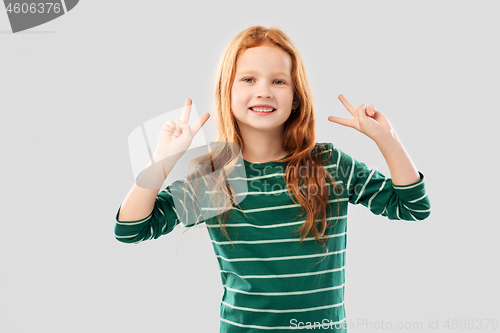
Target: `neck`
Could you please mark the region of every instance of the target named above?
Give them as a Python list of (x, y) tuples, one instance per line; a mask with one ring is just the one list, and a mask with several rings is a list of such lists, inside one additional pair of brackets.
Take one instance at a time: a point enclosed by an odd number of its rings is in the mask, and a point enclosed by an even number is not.
[(283, 129), (279, 130), (274, 129), (271, 131), (264, 131), (252, 129), (243, 129), (240, 127), (241, 134), (244, 142), (244, 151), (241, 152), (244, 160), (254, 163), (262, 163), (283, 158), (288, 154), (282, 147)]

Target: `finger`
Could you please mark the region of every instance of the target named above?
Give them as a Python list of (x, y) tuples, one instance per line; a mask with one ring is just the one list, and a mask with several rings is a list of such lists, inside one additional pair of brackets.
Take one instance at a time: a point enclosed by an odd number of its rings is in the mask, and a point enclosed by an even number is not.
[(176, 119), (175, 122), (176, 127), (175, 127), (174, 131), (174, 135), (178, 136), (184, 133), (186, 129), (186, 126), (190, 126), (181, 121), (180, 119)]
[(355, 116), (356, 113), (356, 109), (341, 93), (338, 97), (339, 99), (346, 108), (351, 114), (351, 115)]
[(328, 117), (328, 120), (339, 124), (345, 126), (350, 127), (354, 127), (354, 119), (350, 119), (333, 116), (329, 116), (331, 117)]
[(187, 123), (190, 117), (191, 108), (192, 104), (192, 100), (190, 98), (186, 98), (186, 100), (183, 112), (181, 118), (182, 122)]
[(374, 115), (376, 111), (375, 107), (373, 105), (369, 105), (366, 109), (366, 114), (369, 116), (374, 116)]
[(168, 119), (168, 124), (171, 128), (175, 129), (176, 127), (175, 123), (174, 121), (170, 119), (169, 121)]
[(367, 105), (363, 104), (356, 110), (358, 115), (359, 119), (363, 119), (363, 118), (367, 117), (366, 112), (367, 112), (366, 110), (366, 106)]
[(210, 115), (207, 111), (207, 113), (203, 114), (201, 118), (191, 127), (191, 132), (193, 136), (199, 131), (210, 117)]

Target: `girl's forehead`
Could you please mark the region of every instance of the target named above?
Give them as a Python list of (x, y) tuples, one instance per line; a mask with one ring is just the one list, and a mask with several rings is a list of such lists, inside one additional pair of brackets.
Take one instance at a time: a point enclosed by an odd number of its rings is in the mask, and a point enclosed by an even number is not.
[(246, 54), (266, 53), (267, 54), (285, 55), (289, 56), (288, 52), (285, 51), (285, 50), (278, 46), (273, 44), (265, 44), (261, 45), (245, 49), (240, 53), (239, 57), (241, 57)]
[(292, 63), (290, 55), (282, 49), (276, 46), (259, 46), (257, 47), (247, 49), (239, 55), (236, 61), (236, 66), (237, 72), (250, 72), (252, 71), (257, 72), (261, 69), (266, 71), (271, 70), (284, 73), (289, 76), (291, 72), (291, 65)]

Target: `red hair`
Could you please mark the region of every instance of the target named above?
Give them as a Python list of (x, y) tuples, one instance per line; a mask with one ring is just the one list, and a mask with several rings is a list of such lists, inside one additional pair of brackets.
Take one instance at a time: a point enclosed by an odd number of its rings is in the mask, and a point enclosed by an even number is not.
[[(303, 61), (297, 49), (288, 36), (278, 28), (266, 28), (262, 26), (252, 26), (238, 33), (230, 42), (225, 49), (220, 60), (215, 85), (215, 117), (217, 125), (217, 141), (220, 145), (217, 154), (213, 152), (190, 161), (199, 165), (199, 170), (206, 170), (208, 174), (213, 168), (213, 164), (224, 166), (225, 173), (221, 173), (220, 179), (214, 181), (213, 188), (227, 187), (222, 193), (231, 193), (228, 185), (223, 178), (222, 174), (229, 174), (236, 163), (237, 151), (232, 146), (223, 143), (232, 143), (244, 150), (244, 143), (235, 118), (231, 110), (231, 90), (236, 70), (236, 59), (247, 49), (270, 43), (284, 50), (290, 55), (292, 62), (291, 78), (293, 82), (294, 100), (298, 102), (296, 112), (292, 112), (284, 125), (284, 134), (282, 140), (282, 147), (290, 156), (279, 161), (287, 163), (286, 178), (288, 193), (294, 195), (300, 205), (302, 212), (299, 216), (307, 214), (306, 220), (297, 231), (301, 237), (301, 242), (309, 233), (326, 247), (321, 239), (328, 225), (326, 217), (326, 210), (328, 206), (329, 194), (327, 180), (334, 190), (336, 186), (331, 176), (323, 167), (325, 161), (331, 157), (326, 154), (322, 154), (315, 142), (315, 113), (314, 102)], [(223, 210), (223, 214), (218, 215), (219, 224), (224, 235), (231, 242), (224, 225), (226, 217), (230, 210), (230, 206), (235, 204), (231, 195), (221, 197), (223, 202), (214, 203), (214, 207), (219, 207)], [(314, 195), (311, 195), (310, 189), (314, 190)], [(319, 224), (315, 219), (320, 219)]]

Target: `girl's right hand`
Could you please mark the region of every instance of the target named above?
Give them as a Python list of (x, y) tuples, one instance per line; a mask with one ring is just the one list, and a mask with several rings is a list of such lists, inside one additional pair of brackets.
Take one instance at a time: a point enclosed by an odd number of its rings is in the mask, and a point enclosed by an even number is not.
[(210, 113), (206, 113), (196, 122), (191, 127), (188, 123), (190, 115), (192, 102), (191, 98), (187, 98), (181, 119), (172, 120), (168, 120), (163, 127), (158, 138), (157, 148), (154, 155), (156, 161), (169, 157), (173, 158), (177, 160), (185, 153), (190, 146), (194, 137), (197, 133), (210, 117)]

